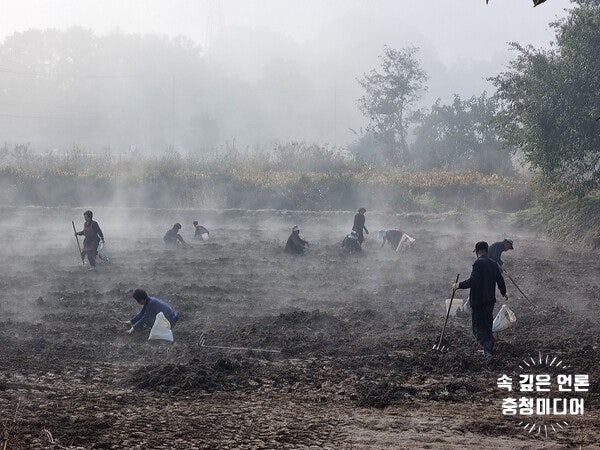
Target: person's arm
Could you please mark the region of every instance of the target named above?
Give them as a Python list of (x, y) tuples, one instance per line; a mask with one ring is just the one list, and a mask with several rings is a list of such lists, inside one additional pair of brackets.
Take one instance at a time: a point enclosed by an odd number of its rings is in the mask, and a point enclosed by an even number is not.
[(177, 240), (182, 243), (185, 244), (185, 243), (184, 239), (180, 236), (182, 235), (177, 234), (176, 237)]
[(382, 244), (380, 248), (383, 248), (386, 243), (386, 237), (384, 234), (383, 239), (383, 240)]
[(94, 231), (100, 238), (104, 243), (104, 236), (102, 231), (99, 226), (97, 222), (94, 221), (92, 225)]
[(369, 232), (365, 225), (363, 223), (363, 227), (366, 234), (369, 234)]
[(502, 275), (502, 271), (499, 267), (498, 269), (496, 278), (496, 282), (500, 291), (501, 295), (505, 298), (507, 293), (505, 281)]
[(463, 281), (459, 283), (457, 288), (460, 289), (468, 289), (477, 284), (480, 278), (480, 274), (479, 265), (477, 261), (473, 264), (473, 268), (470, 276), (469, 279)]
[(146, 313), (147, 307), (146, 303), (138, 314), (133, 318), (130, 321), (132, 325), (132, 328), (141, 328), (143, 325), (143, 319)]

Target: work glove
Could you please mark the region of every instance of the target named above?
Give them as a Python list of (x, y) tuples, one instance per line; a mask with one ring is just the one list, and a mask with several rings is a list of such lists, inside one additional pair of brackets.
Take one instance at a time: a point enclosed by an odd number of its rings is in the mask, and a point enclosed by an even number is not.
[(134, 329), (132, 326), (130, 329), (125, 332), (128, 334), (132, 334), (134, 330)]
[(451, 286), (453, 290), (455, 290), (459, 289), (459, 283), (455, 283), (457, 282), (453, 283), (452, 282)]

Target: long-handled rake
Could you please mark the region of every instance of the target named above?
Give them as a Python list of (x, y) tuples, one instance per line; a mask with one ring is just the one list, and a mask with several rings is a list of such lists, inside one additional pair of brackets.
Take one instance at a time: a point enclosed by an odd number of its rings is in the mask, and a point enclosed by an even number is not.
[(503, 270), (503, 272), (509, 279), (521, 294), (526, 301), (530, 304), (530, 310), (534, 312), (538, 310), (539, 308), (536, 304), (532, 302), (516, 283), (509, 273), (505, 270)]
[[(444, 352), (448, 351), (447, 347), (442, 345), (443, 340), (450, 312), (456, 289), (453, 289), (446, 316), (444, 324), (438, 343), (433, 346), (433, 350)], [(455, 283), (458, 283), (459, 277), (459, 273), (457, 275)]]
[(73, 230), (75, 234), (75, 236), (77, 243), (79, 251), (80, 256), (82, 261), (82, 264), (85, 265), (85, 256), (82, 252), (81, 247), (77, 234), (76, 228), (73, 220), (72, 222)]
[(198, 344), (200, 347), (209, 348), (229, 350), (248, 351), (253, 351), (273, 353), (281, 353), (281, 350), (270, 349), (258, 348), (236, 347), (225, 346), (207, 345), (205, 343), (205, 335), (203, 332), (200, 337), (200, 340)]

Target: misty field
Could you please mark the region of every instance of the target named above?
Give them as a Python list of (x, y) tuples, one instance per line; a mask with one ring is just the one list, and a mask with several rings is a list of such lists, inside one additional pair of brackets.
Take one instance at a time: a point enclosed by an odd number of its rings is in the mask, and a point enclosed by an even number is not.
[[(598, 395), (600, 318), (598, 260), (542, 238), (530, 230), (509, 227), (503, 214), (392, 214), (367, 212), (368, 234), (363, 257), (342, 255), (338, 245), (351, 226), (353, 212), (213, 210), (129, 208), (93, 208), (114, 260), (92, 273), (82, 268), (69, 221), (81, 222), (82, 208), (2, 207), (0, 218), (0, 381), (1, 441), (6, 449), (45, 448), (167, 449), (178, 448), (478, 448), (598, 448)], [(475, 241), (500, 239), (506, 232), (515, 238), (515, 250), (502, 256), (510, 273), (540, 310), (533, 312), (508, 282), (509, 305), (519, 318), (515, 326), (497, 334), (497, 355), (490, 362), (480, 358), (469, 321), (451, 317), (447, 333), (448, 353), (431, 352), (443, 324), (444, 303), (457, 272), (467, 278), (473, 259), (471, 251)], [(569, 425), (555, 433), (531, 435), (518, 426), (518, 418), (502, 416), (501, 399), (507, 395), (495, 385), (500, 374), (514, 374), (523, 359), (543, 353), (567, 361), (575, 373), (589, 374), (591, 382), (584, 415), (568, 417)], [(127, 336), (117, 321), (131, 318), (139, 308), (130, 295), (137, 286), (169, 302), (180, 312), (173, 345), (157, 345), (146, 340), (147, 333)], [(379, 246), (376, 229), (397, 227), (416, 238), (415, 246), (400, 254)], [(298, 222), (311, 248), (304, 257), (289, 257), (282, 252), (290, 227)], [(175, 221), (183, 224), (182, 236), (194, 246), (182, 251), (165, 248), (161, 236)], [(191, 240), (192, 220), (198, 220), (211, 230), (211, 240), (201, 243)], [(282, 350), (278, 353), (211, 349), (199, 345), (202, 332), (206, 344)]]

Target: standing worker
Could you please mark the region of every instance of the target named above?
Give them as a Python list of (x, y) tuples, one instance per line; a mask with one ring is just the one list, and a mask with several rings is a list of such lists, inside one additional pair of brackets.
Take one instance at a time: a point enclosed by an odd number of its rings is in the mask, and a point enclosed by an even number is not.
[(157, 315), (162, 312), (171, 325), (171, 329), (174, 327), (178, 319), (178, 313), (166, 302), (157, 298), (148, 296), (147, 292), (141, 289), (136, 289), (132, 296), (142, 307), (141, 311), (132, 319), (123, 323), (131, 326), (127, 331), (128, 334), (132, 334), (134, 330), (146, 327), (150, 328), (154, 325)]
[(473, 266), (470, 278), (459, 283), (452, 283), (453, 290), (470, 288), (470, 300), (472, 312), (472, 326), (474, 335), (483, 348), (483, 355), (488, 358), (493, 355), (494, 339), (492, 330), (493, 320), (493, 311), (496, 300), (495, 296), (496, 286), (497, 285), (503, 297), (507, 300), (506, 290), (506, 286), (499, 267), (497, 263), (488, 257), (488, 246), (487, 242), (481, 241), (476, 243), (475, 250), (477, 258)]
[(368, 230), (365, 225), (365, 218), (366, 208), (362, 207), (358, 211), (358, 213), (354, 217), (354, 222), (352, 230), (356, 232), (358, 240), (361, 245), (364, 240), (363, 229), (366, 234), (369, 234)]
[(97, 222), (93, 220), (93, 215), (92, 211), (88, 210), (83, 213), (85, 222), (84, 223), (83, 230), (79, 232), (75, 232), (75, 235), (84, 236), (83, 249), (81, 255), (83, 261), (86, 255), (87, 256), (90, 266), (89, 270), (94, 270), (96, 267), (96, 259), (97, 251), (100, 241), (104, 244), (104, 236)]
[[(499, 241), (494, 243), (489, 247), (488, 252), (488, 257), (497, 263), (500, 269), (501, 273), (503, 272), (503, 262), (501, 259), (501, 254), (505, 251), (514, 249), (513, 244), (513, 240), (509, 238), (505, 238), (503, 241)], [(456, 316), (460, 318), (468, 318), (468, 314), (470, 311), (470, 300), (468, 297), (464, 304), (458, 307), (456, 311)]]
[(308, 241), (305, 240), (300, 237), (300, 226), (296, 225), (292, 227), (292, 232), (287, 241), (284, 252), (288, 254), (293, 254), (300, 255), (304, 254), (304, 251), (309, 245)]

